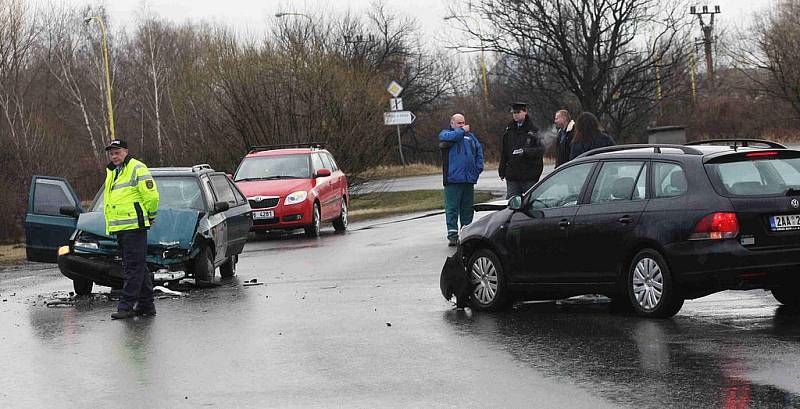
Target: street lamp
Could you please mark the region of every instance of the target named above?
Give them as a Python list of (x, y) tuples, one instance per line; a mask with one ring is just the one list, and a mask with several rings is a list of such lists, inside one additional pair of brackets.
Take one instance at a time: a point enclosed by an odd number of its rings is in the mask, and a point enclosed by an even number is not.
[(293, 12), (277, 12), (279, 13), (275, 13), (275, 17), (280, 18), (284, 17), (285, 16), (301, 16), (309, 19), (310, 22), (313, 22), (312, 18), (306, 14)]
[(103, 20), (98, 16), (91, 16), (84, 19), (84, 23), (89, 24), (93, 19), (97, 22), (101, 31), (101, 44), (103, 55), (105, 70), (107, 108), (110, 131), (112, 140), (116, 139), (113, 113), (111, 83), (110, 78), (109, 61), (106, 32), (105, 26)]
[(467, 18), (471, 19), (476, 22), (478, 28), (480, 40), (480, 60), (482, 75), (482, 84), (484, 99), (485, 106), (489, 107), (488, 106), (488, 93), (487, 72), (484, 53), (485, 47), (484, 48), (482, 29), (480, 20), (472, 16), (468, 15), (453, 15), (444, 17), (445, 21), (453, 19), (462, 18)]

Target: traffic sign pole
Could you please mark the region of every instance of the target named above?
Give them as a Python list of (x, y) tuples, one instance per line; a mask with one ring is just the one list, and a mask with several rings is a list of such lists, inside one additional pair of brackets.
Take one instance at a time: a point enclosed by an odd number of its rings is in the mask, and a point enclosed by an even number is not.
[(384, 112), (384, 125), (396, 125), (399, 153), (402, 166), (406, 166), (403, 154), (400, 127), (401, 124), (411, 124), (416, 119), (412, 112), (408, 111), (402, 111), (403, 107), (402, 100), (399, 96), (403, 90), (402, 86), (393, 80), (387, 87), (387, 91), (394, 97), (390, 102), (390, 112)]
[(400, 127), (399, 125), (396, 126), (397, 132), (398, 144), (400, 157), (402, 166), (405, 167), (406, 165), (404, 159), (402, 148), (401, 136)]

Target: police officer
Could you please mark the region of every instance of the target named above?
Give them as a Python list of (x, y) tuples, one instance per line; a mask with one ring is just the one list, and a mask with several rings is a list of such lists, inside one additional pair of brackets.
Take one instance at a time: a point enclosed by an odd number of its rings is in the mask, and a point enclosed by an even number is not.
[(154, 303), (152, 277), (146, 265), (147, 239), (147, 231), (156, 218), (159, 201), (159, 194), (155, 182), (146, 165), (129, 155), (128, 146), (125, 141), (117, 139), (105, 147), (110, 160), (107, 169), (104, 187), (104, 211), (107, 233), (116, 235), (122, 254), (124, 277), (123, 293), (117, 306), (117, 311), (111, 315), (112, 319), (125, 319), (140, 315), (156, 315)]
[(528, 114), (527, 104), (523, 102), (513, 102), (511, 106), (512, 120), (507, 126), (502, 138), (501, 155), (498, 172), (501, 179), (506, 181), (507, 189), (507, 198), (523, 194), (539, 180), (543, 170), (543, 155), (545, 149), (538, 136), (538, 129), (532, 124)]

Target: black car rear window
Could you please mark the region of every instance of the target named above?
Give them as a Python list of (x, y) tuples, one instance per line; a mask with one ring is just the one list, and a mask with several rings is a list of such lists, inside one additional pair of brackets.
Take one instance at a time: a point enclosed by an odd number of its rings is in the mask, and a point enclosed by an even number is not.
[(723, 163), (711, 163), (705, 165), (709, 175), (717, 180), (715, 185), (722, 189), (724, 194), (731, 196), (750, 196), (779, 195), (786, 194), (788, 189), (800, 189), (800, 158), (785, 158), (765, 156), (748, 157), (743, 155), (741, 160), (732, 161)]

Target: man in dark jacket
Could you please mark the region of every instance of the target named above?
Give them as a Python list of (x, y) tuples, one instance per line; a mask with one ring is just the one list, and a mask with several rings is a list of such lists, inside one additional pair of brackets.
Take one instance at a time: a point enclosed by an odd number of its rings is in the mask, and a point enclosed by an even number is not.
[(543, 170), (543, 155), (545, 149), (537, 133), (538, 129), (532, 124), (528, 115), (527, 104), (520, 102), (511, 103), (511, 111), (513, 119), (507, 126), (502, 139), (500, 162), (498, 172), (501, 179), (506, 181), (507, 189), (507, 198), (523, 194), (539, 180)]
[(558, 167), (570, 160), (570, 153), (572, 141), (574, 134), (574, 127), (575, 123), (567, 110), (563, 109), (555, 113), (554, 123), (557, 129), (557, 137), (556, 141), (557, 145), (556, 154), (556, 160), (555, 167)]
[(440, 146), (443, 150), (447, 167), (443, 169), (445, 206), (448, 246), (454, 246), (458, 245), (459, 217), (462, 227), (471, 223), (473, 218), (474, 185), (483, 169), (483, 152), (482, 147), (466, 122), (463, 114), (457, 113), (451, 117), (450, 128), (442, 130), (439, 135)]

